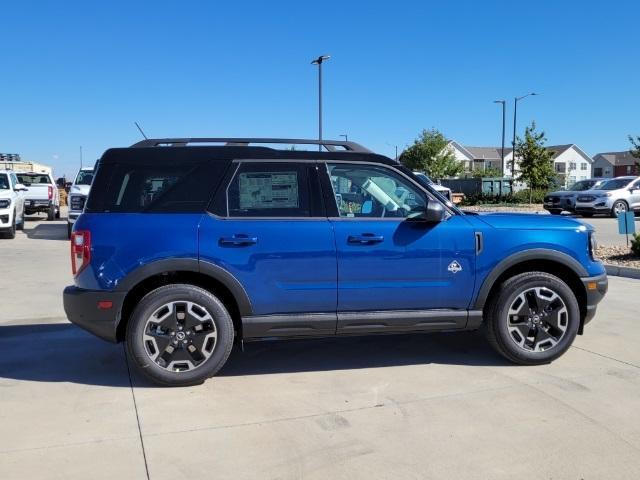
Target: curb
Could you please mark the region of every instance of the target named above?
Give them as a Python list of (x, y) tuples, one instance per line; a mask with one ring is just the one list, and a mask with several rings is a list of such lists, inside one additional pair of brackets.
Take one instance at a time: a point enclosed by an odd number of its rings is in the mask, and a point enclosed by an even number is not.
[(636, 279), (640, 279), (640, 269), (636, 268), (620, 266), (615, 265), (605, 264), (605, 268), (608, 275)]

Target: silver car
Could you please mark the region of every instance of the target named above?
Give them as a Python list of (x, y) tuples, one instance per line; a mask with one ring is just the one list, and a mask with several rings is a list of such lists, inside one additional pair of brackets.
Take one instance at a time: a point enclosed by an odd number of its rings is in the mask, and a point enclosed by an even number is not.
[(563, 210), (573, 213), (575, 211), (576, 197), (582, 192), (588, 190), (596, 190), (605, 182), (609, 179), (594, 178), (592, 179), (582, 180), (575, 183), (572, 186), (566, 190), (562, 190), (549, 193), (544, 198), (543, 208), (555, 215), (561, 214)]
[(640, 177), (628, 176), (623, 176), (612, 179), (602, 184), (595, 190), (589, 190), (581, 193), (577, 196), (575, 208), (576, 213), (589, 218), (595, 214), (603, 214), (615, 217), (619, 214), (629, 211), (640, 211)]

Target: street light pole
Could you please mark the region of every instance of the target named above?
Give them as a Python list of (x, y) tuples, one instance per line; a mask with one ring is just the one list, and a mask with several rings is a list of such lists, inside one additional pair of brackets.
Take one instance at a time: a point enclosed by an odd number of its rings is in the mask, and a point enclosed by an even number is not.
[(318, 129), (319, 151), (322, 151), (322, 63), (331, 57), (328, 55), (322, 55), (315, 59), (310, 63), (318, 66)]
[(501, 154), (501, 166), (502, 176), (505, 177), (505, 157), (504, 153), (505, 143), (506, 108), (506, 100), (495, 100), (494, 103), (498, 103), (502, 104), (502, 131)]
[(338, 136), (343, 137), (344, 137), (346, 143), (347, 141), (348, 143), (348, 135), (346, 134), (342, 134)]
[[(527, 97), (537, 95), (537, 93), (533, 92), (522, 96), (514, 98), (514, 107), (513, 130), (513, 134), (512, 145), (513, 150), (512, 152), (511, 171), (512, 183), (514, 178), (515, 168), (515, 157), (516, 143), (517, 109), (517, 102)], [(511, 189), (513, 193), (513, 182), (512, 184)]]

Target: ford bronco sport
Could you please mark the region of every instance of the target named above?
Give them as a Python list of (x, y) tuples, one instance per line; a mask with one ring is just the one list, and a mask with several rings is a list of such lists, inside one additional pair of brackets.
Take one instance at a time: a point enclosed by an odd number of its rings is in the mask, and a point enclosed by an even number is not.
[[(461, 211), (403, 166), (352, 142), (270, 139), (164, 139), (143, 141), (131, 147), (108, 149), (100, 159), (84, 212), (75, 223), (71, 239), (71, 260), (75, 283), (64, 290), (64, 308), (70, 321), (111, 342), (125, 341), (129, 358), (153, 381), (166, 386), (196, 384), (215, 374), (225, 364), (234, 343), (260, 339), (407, 332), (422, 332), (484, 329), (491, 345), (510, 361), (527, 365), (547, 363), (561, 356), (592, 318), (608, 287), (604, 265), (594, 258), (593, 228), (571, 218), (525, 214), (472, 214)], [(321, 152), (279, 149), (274, 145), (295, 143), (320, 146)]]

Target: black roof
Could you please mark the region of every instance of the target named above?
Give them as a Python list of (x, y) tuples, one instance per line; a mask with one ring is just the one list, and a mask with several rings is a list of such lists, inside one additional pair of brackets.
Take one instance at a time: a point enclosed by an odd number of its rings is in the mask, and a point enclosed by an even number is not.
[[(155, 164), (159, 162), (165, 163), (184, 164), (197, 163), (205, 161), (229, 161), (237, 159), (268, 160), (287, 159), (296, 160), (342, 160), (380, 163), (395, 166), (400, 164), (385, 156), (373, 153), (367, 149), (353, 142), (327, 141), (322, 142), (323, 147), (330, 146), (326, 150), (322, 151), (278, 149), (261, 146), (243, 146), (248, 143), (309, 144), (319, 144), (318, 140), (264, 139), (195, 139), (204, 141), (200, 143), (213, 143), (212, 140), (225, 142), (225, 145), (185, 146), (192, 139), (149, 139), (127, 148), (116, 148), (108, 149), (103, 155), (100, 161), (106, 164), (115, 163)], [(331, 148), (335, 146), (345, 147), (350, 147), (339, 150)]]

